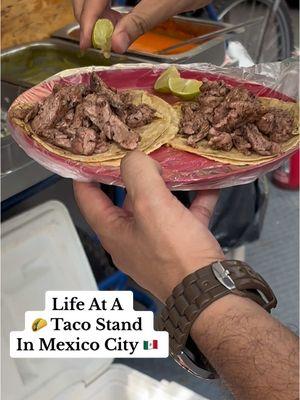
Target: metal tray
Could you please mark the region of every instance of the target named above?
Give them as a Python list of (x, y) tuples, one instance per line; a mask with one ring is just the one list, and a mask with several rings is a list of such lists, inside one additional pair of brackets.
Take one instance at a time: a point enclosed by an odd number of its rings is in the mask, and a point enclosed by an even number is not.
[[(163, 55), (129, 50), (125, 55), (138, 57), (140, 61), (147, 62), (185, 63), (198, 62), (208, 62), (219, 65), (223, 63), (225, 55), (225, 37), (219, 37), (207, 41), (201, 44), (189, 51), (178, 54)], [(180, 29), (194, 34), (197, 36), (202, 33), (206, 33), (216, 31), (233, 25), (224, 23), (199, 19), (176, 16), (164, 23), (160, 24), (165, 30), (169, 21)], [(72, 23), (57, 31), (52, 34), (53, 37), (62, 39), (77, 43), (79, 42), (79, 25), (76, 23)], [(117, 7), (116, 10), (124, 13), (128, 12), (132, 8), (124, 7)], [(238, 29), (236, 32), (226, 36), (227, 39), (236, 35), (239, 31)], [(114, 57), (117, 54), (112, 53)]]
[[(26, 155), (26, 154), (17, 144), (10, 135), (1, 138), (1, 202), (20, 192), (34, 185), (51, 176), (53, 173), (47, 170)], [(5, 113), (13, 101), (17, 97), (26, 89), (10, 83), (2, 81), (1, 84), (1, 108)], [(2, 130), (5, 123), (4, 121), (2, 124)]]
[[(86, 52), (84, 56), (81, 55), (77, 44), (56, 39), (51, 39), (32, 43), (4, 50), (1, 55), (2, 72), (1, 81), (1, 108), (5, 113), (14, 99), (25, 90), (54, 74), (64, 69), (75, 67), (95, 65), (110, 65), (118, 63), (123, 63), (138, 62), (137, 58), (114, 55), (107, 61), (97, 49), (91, 49)], [(44, 168), (27, 156), (23, 150), (18, 146), (9, 134), (1, 139), (1, 184), (2, 188), (1, 201), (2, 201), (49, 177), (53, 174)]]
[(31, 87), (60, 71), (66, 69), (93, 65), (108, 66), (119, 63), (139, 62), (140, 60), (131, 56), (113, 55), (109, 60), (105, 59), (99, 50), (93, 49), (89, 49), (82, 55), (77, 44), (65, 40), (55, 39), (34, 42), (4, 50), (1, 55), (2, 75), (1, 80), (8, 82), (27, 88)]

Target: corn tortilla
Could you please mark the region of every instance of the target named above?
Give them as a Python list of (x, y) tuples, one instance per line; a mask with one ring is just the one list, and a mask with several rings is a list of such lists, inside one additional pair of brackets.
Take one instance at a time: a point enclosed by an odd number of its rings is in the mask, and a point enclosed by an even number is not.
[[(178, 135), (168, 143), (169, 145), (177, 149), (200, 155), (206, 158), (220, 162), (236, 165), (250, 165), (261, 164), (274, 158), (278, 155), (266, 156), (262, 156), (255, 153), (247, 156), (240, 152), (235, 147), (229, 151), (219, 150), (215, 150), (208, 146), (208, 141), (204, 139), (196, 144), (196, 148), (187, 144), (187, 137)], [(277, 99), (265, 98), (259, 98), (261, 104), (269, 108), (274, 107), (284, 109), (290, 111), (294, 117), (294, 124), (293, 137), (286, 142), (280, 144), (282, 151), (286, 152), (296, 147), (299, 141), (299, 103), (285, 102)], [(177, 113), (179, 122), (182, 116), (181, 109), (182, 103), (178, 103), (173, 106)]]
[[(178, 130), (179, 123), (177, 114), (171, 105), (158, 97), (142, 90), (129, 90), (132, 98), (132, 103), (136, 105), (144, 103), (156, 110), (156, 117), (150, 124), (137, 128), (140, 135), (140, 139), (137, 148), (147, 154), (167, 143), (174, 138)], [(73, 154), (72, 152), (60, 148), (47, 142), (35, 133), (34, 133), (29, 124), (23, 123), (25, 122), (14, 117), (14, 121), (19, 125), (38, 143), (51, 152), (61, 156), (65, 158), (96, 165), (104, 163), (107, 165), (119, 165), (121, 160), (130, 150), (123, 149), (118, 144), (113, 142), (109, 144), (109, 149), (104, 153), (87, 156)]]

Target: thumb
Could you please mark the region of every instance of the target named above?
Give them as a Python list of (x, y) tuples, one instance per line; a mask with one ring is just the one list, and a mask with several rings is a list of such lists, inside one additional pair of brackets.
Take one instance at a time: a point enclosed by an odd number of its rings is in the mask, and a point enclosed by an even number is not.
[(191, 205), (190, 210), (195, 217), (203, 224), (208, 227), (211, 218), (216, 204), (218, 200), (219, 190), (206, 190), (197, 192), (196, 196)]
[(130, 13), (126, 14), (117, 24), (112, 38), (112, 47), (115, 52), (124, 53), (131, 43), (140, 36), (160, 23), (177, 14), (203, 6), (210, 2), (210, 0), (141, 0), (133, 9)]
[(140, 36), (171, 16), (176, 14), (180, 11), (177, 3), (184, 3), (185, 1), (181, 0), (177, 1), (169, 0), (164, 1), (160, 0), (141, 0), (133, 9), (130, 13), (126, 14), (117, 24), (112, 38), (112, 46), (114, 51), (124, 53), (131, 43)]
[(133, 41), (153, 27), (149, 20), (146, 16), (134, 10), (126, 15), (117, 23), (112, 39), (112, 47), (115, 52), (120, 53), (124, 53), (128, 48)]

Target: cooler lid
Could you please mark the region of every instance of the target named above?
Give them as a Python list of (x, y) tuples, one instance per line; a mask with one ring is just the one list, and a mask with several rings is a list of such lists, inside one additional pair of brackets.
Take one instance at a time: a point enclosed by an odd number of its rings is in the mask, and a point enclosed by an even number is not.
[[(45, 292), (49, 290), (98, 290), (88, 261), (70, 216), (65, 206), (57, 201), (49, 201), (3, 223), (1, 235), (2, 240), (2, 360), (5, 367), (2, 389), (2, 396), (8, 400), (22, 400), (32, 398), (34, 393), (42, 387), (52, 388), (44, 392), (43, 398), (47, 400), (52, 398), (64, 388), (80, 381), (89, 382), (104, 371), (112, 363), (113, 359), (11, 359), (9, 353), (9, 331), (19, 331), (24, 329), (25, 311), (34, 310), (44, 310)], [(63, 375), (65, 379), (58, 379)]]

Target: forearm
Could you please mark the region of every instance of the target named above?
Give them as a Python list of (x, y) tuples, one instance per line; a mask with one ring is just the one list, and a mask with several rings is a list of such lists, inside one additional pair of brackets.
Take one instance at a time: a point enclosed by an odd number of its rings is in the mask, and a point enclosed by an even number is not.
[(208, 307), (199, 317), (194, 324), (191, 333), (196, 344), (209, 360), (225, 383), (237, 399), (250, 400), (267, 400), (277, 399), (294, 400), (298, 398), (298, 367), (298, 338), (259, 306), (250, 300), (233, 295), (228, 295)]

